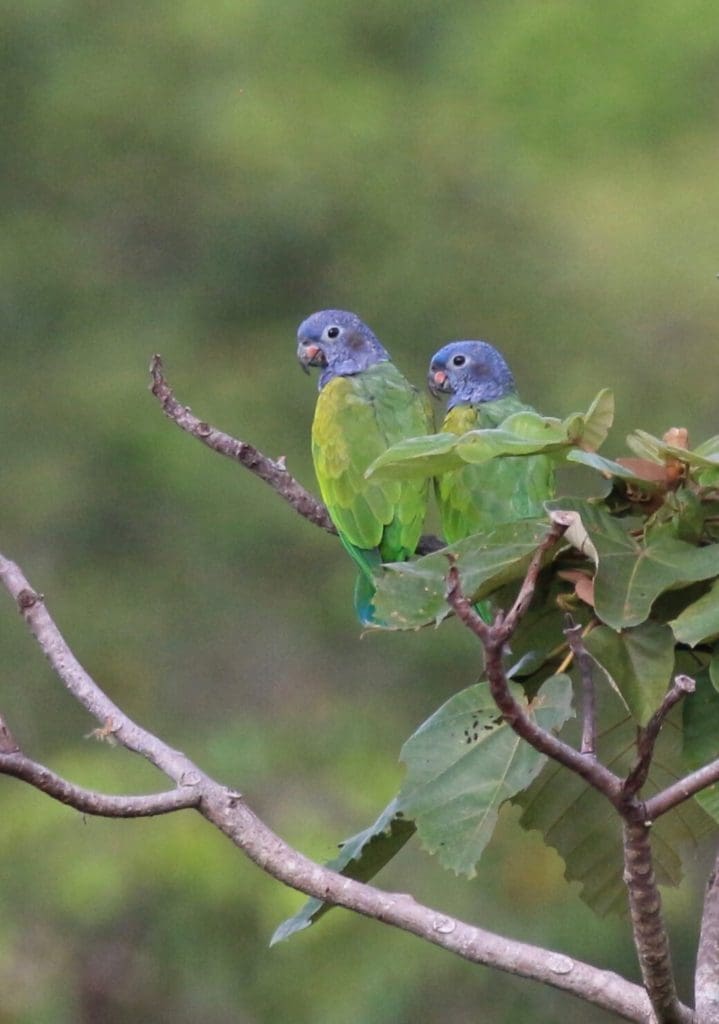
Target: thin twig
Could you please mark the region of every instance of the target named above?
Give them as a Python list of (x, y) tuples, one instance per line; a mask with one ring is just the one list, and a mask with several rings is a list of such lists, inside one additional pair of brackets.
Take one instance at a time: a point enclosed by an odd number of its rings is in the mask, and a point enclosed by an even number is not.
[(564, 632), (578, 667), (582, 686), (582, 720), (583, 724), (580, 753), (586, 756), (594, 757), (596, 753), (596, 710), (595, 691), (593, 673), (593, 662), (584, 645), (581, 624), (575, 624), (572, 618), (568, 615), (568, 624)]
[(197, 811), (224, 834), (265, 872), (303, 893), (362, 914), (415, 935), (475, 963), (482, 964), (543, 983), (578, 996), (625, 1019), (643, 1024), (650, 1018), (650, 1004), (643, 989), (612, 973), (600, 970), (562, 954), (501, 937), (415, 902), (410, 896), (385, 892), (341, 875), (310, 860), (279, 838), (254, 813), (241, 796), (207, 776), (188, 758), (136, 724), (110, 700), (77, 661), (45, 607), (43, 599), (34, 591), (18, 566), (0, 555), (0, 578), (65, 687), (122, 745), (147, 758), (180, 787), (190, 786), (199, 797)]
[(654, 873), (648, 826), (642, 821), (630, 821), (625, 819), (623, 829), (624, 865), (624, 879), (627, 889), (632, 921), (632, 931), (645, 987), (649, 996), (658, 1024), (690, 1024), (694, 1015), (679, 1003), (675, 986), (667, 933), (662, 916), (661, 899)]
[(634, 797), (645, 784), (650, 768), (656, 742), (664, 722), (671, 709), (682, 699), (695, 690), (695, 680), (686, 675), (677, 675), (664, 697), (660, 706), (650, 719), (645, 727), (639, 730), (637, 742), (638, 756), (636, 762), (628, 774), (623, 785), (624, 794), (628, 797)]
[[(332, 534), (337, 531), (324, 504), (297, 481), (287, 469), (283, 459), (272, 460), (252, 444), (238, 439), (201, 420), (177, 400), (165, 376), (161, 355), (155, 354), (150, 362), (151, 393), (158, 399), (165, 415), (184, 431), (214, 451), (237, 462), (264, 481), (300, 515), (311, 523)], [(437, 550), (444, 546), (444, 542), (432, 535), (426, 535), (421, 538), (417, 548), (417, 554), (423, 555)]]
[(324, 504), (303, 487), (287, 470), (282, 459), (274, 460), (266, 456), (255, 447), (217, 429), (193, 415), (189, 408), (182, 405), (176, 398), (164, 375), (161, 355), (155, 354), (150, 362), (151, 392), (159, 401), (166, 416), (184, 431), (197, 439), (216, 452), (238, 462), (268, 484), (304, 518), (330, 533), (337, 533)]
[(644, 802), (644, 807), (647, 821), (652, 822), (707, 787), (719, 782), (719, 759), (713, 761), (655, 794)]
[(75, 785), (62, 778), (46, 767), (18, 753), (9, 754), (3, 753), (0, 757), (0, 774), (8, 775), (25, 782), (56, 800), (86, 814), (114, 818), (134, 818), (161, 815), (184, 809), (198, 807), (200, 792), (193, 786), (178, 788), (162, 793), (143, 795), (107, 795)]
[(717, 1024), (719, 1019), (719, 934), (719, 856), (707, 882), (695, 974), (695, 1006), (697, 1020), (704, 1024)]
[(533, 554), (516, 598), (508, 613), (503, 618), (500, 625), (501, 634), (504, 643), (510, 639), (532, 602), (536, 588), (538, 578), (542, 568), (545, 556), (558, 543), (568, 527), (555, 521)]
[(503, 664), (504, 643), (512, 637), (507, 632), (507, 624), (516, 627), (520, 615), (508, 616), (496, 625), (486, 625), (476, 612), (471, 603), (462, 593), (458, 569), (452, 564), (448, 576), (447, 600), (461, 621), (477, 635), (482, 642), (485, 650), (485, 669), (493, 698), (504, 718), (513, 730), (536, 750), (563, 765), (579, 775), (611, 801), (613, 805), (618, 806), (621, 789), (621, 779), (596, 760), (584, 757), (578, 751), (538, 725), (512, 696)]

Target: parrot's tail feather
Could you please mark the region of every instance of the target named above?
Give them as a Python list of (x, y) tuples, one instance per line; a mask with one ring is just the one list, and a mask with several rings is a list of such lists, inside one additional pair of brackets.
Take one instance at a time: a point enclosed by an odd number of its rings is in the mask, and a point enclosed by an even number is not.
[(354, 605), (356, 613), (363, 626), (382, 626), (381, 622), (376, 619), (373, 603), (376, 590), (375, 577), (381, 570), (381, 557), (378, 549), (362, 549), (353, 545), (340, 534), (340, 539), (359, 570), (354, 589)]
[(375, 612), (373, 602), (376, 590), (374, 583), (366, 574), (362, 572), (357, 575), (354, 591), (354, 607), (357, 615), (363, 626), (368, 626), (379, 625), (375, 618)]

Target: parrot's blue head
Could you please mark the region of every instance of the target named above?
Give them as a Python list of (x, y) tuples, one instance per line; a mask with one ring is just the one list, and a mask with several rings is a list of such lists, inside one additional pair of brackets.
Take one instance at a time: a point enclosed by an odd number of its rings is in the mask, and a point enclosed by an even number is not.
[(482, 341), (463, 340), (452, 342), (444, 346), (432, 357), (428, 374), (428, 386), (433, 395), (450, 394), (448, 408), (465, 404), (473, 405), (497, 400), (516, 390), (514, 378), (503, 356), (491, 345)]
[(298, 330), (298, 341), (297, 356), (304, 370), (309, 373), (309, 366), (321, 367), (322, 371), (319, 381), (319, 388), (324, 387), (333, 377), (357, 374), (380, 362), (389, 361), (389, 355), (367, 325), (354, 313), (338, 310), (323, 310), (313, 314), (303, 321)]

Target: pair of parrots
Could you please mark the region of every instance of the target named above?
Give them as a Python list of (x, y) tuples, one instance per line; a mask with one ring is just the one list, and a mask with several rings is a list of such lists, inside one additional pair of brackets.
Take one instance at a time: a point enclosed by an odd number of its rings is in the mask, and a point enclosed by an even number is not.
[[(365, 470), (389, 447), (404, 439), (432, 433), (432, 415), (426, 399), (400, 373), (375, 335), (356, 314), (338, 310), (322, 310), (308, 317), (299, 327), (297, 355), (303, 369), (320, 368), (319, 393), (312, 428), (312, 453), (320, 491), (343, 544), (360, 571), (355, 590), (355, 609), (364, 625), (382, 625), (374, 619), (372, 601), (375, 591), (375, 576), (382, 562), (402, 561), (414, 554), (420, 537), (428, 500), (429, 480), (412, 478), (401, 480), (365, 477)], [(542, 503), (553, 495), (553, 467), (546, 455), (504, 458), (477, 465), (468, 464), (437, 477), (435, 485), (444, 536), (449, 544), (506, 522), (543, 513)], [(512, 374), (502, 355), (487, 342), (464, 340), (446, 344), (431, 358), (427, 385), (434, 396), (450, 395), (442, 431), (459, 435), (478, 428), (496, 427), (513, 413), (530, 409), (520, 401)]]

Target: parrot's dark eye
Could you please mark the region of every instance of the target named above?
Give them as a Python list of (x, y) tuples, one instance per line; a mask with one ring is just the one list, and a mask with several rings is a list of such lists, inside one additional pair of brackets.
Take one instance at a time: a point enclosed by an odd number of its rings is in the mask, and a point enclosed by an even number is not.
[(340, 328), (336, 326), (332, 326), (327, 329), (327, 337), (330, 339), (334, 339), (338, 337), (340, 333)]
[(464, 365), (466, 361), (466, 356), (458, 354), (454, 356), (452, 360), (452, 364), (457, 367), (460, 367)]

